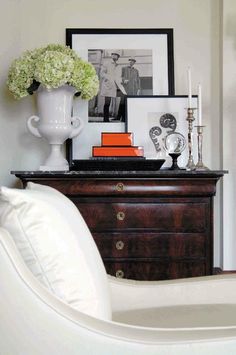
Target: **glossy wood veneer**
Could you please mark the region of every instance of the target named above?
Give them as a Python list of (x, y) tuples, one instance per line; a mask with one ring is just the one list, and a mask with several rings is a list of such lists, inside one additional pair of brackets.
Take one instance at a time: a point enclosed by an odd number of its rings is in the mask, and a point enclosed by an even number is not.
[[(21, 180), (24, 185), (29, 181), (51, 186), (57, 189), (70, 198), (80, 211), (89, 227), (103, 259), (107, 272), (118, 277), (123, 277), (142, 280), (159, 280), (185, 277), (209, 275), (213, 273), (213, 198), (216, 192), (216, 183), (224, 173), (220, 171), (199, 172), (137, 171), (92, 171), (81, 171), (68, 173), (14, 172)], [(78, 230), (78, 238), (82, 237)]]

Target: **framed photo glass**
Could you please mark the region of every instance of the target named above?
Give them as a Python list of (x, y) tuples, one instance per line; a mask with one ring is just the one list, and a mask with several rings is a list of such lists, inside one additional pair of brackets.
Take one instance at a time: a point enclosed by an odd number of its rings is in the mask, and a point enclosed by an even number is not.
[[(164, 144), (164, 140), (167, 135), (174, 132), (180, 133), (184, 136), (186, 143), (188, 138), (188, 122), (186, 122), (188, 101), (188, 96), (182, 95), (184, 96), (155, 96), (131, 97), (127, 96), (126, 100), (127, 118), (127, 123), (126, 128), (127, 132), (133, 132), (134, 140), (135, 145), (144, 147), (144, 154), (147, 159), (167, 159), (163, 167), (171, 166), (172, 161), (165, 149)], [(178, 160), (178, 165), (181, 167), (185, 167), (188, 160), (188, 145), (186, 144), (185, 150), (182, 153)], [(196, 163), (197, 153), (197, 144), (195, 135), (194, 134), (193, 148), (194, 146), (193, 153)], [(192, 106), (197, 108), (197, 97), (195, 94), (192, 98)]]
[(125, 131), (126, 113), (125, 100), (128, 95), (138, 96), (149, 95), (174, 95), (174, 72), (173, 39), (173, 29), (66, 29), (66, 44), (76, 51), (81, 58), (91, 63), (95, 68), (99, 78), (99, 90), (98, 95), (88, 102), (79, 98), (75, 100), (74, 111), (74, 115), (78, 115), (84, 122), (85, 127), (79, 136), (68, 142), (67, 147), (67, 157), (70, 163), (77, 159), (87, 159), (91, 157), (92, 146), (101, 144), (101, 132), (120, 132)]

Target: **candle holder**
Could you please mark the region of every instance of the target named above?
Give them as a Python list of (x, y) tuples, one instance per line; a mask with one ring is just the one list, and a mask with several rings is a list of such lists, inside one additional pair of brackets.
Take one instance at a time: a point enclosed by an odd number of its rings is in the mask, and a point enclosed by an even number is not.
[(204, 165), (202, 160), (202, 156), (203, 138), (203, 128), (206, 126), (198, 125), (194, 127), (198, 128), (197, 129), (197, 133), (198, 151), (198, 161), (196, 165), (196, 170), (199, 171), (205, 171), (210, 169)]
[(195, 119), (194, 114), (194, 110), (196, 110), (196, 108), (187, 108), (187, 116), (186, 120), (188, 121), (188, 151), (189, 155), (187, 164), (186, 166), (186, 170), (195, 170), (195, 166), (193, 156), (193, 122)]

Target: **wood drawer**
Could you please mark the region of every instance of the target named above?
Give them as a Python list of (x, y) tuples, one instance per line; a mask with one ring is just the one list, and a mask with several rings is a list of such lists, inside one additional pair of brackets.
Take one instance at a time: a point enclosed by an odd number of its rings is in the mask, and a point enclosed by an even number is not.
[(127, 230), (154, 230), (159, 232), (178, 233), (204, 233), (208, 227), (207, 223), (209, 220), (209, 205), (206, 203), (189, 203), (187, 204), (183, 202), (167, 203), (149, 203), (138, 202), (131, 203), (116, 202), (112, 203), (108, 202), (104, 202), (100, 203), (89, 203), (85, 204), (81, 203), (76, 204), (92, 232), (98, 232), (110, 230)]
[(126, 260), (122, 261), (112, 260), (114, 261), (109, 261), (105, 259), (104, 262), (107, 273), (115, 277), (131, 279), (135, 276), (135, 279), (140, 280), (156, 280), (175, 279), (180, 278), (200, 276), (212, 273), (212, 271), (206, 269), (206, 262), (197, 260), (196, 261), (190, 260), (192, 261), (168, 261), (162, 260), (134, 261)]
[(178, 178), (180, 179), (162, 179), (150, 179), (149, 174), (147, 174), (146, 178), (138, 179), (135, 178), (127, 179), (115, 176), (119, 174), (114, 174), (113, 178), (92, 178), (90, 177), (75, 179), (69, 177), (64, 179), (62, 184), (61, 179), (39, 179), (41, 178), (29, 179), (32, 181), (51, 186), (56, 188), (70, 198), (77, 196), (150, 196), (148, 197), (157, 196), (204, 196), (215, 195), (215, 186), (212, 182), (212, 180), (207, 178), (201, 179), (196, 178), (192, 175), (190, 179)]
[(157, 280), (208, 275), (213, 272), (213, 197), (216, 191), (216, 182), (225, 173), (221, 171), (171, 171), (167, 170), (153, 171), (141, 168), (136, 171), (119, 170), (103, 171), (101, 162), (99, 170), (95, 171), (80, 170), (62, 173), (52, 172), (13, 172), (16, 176), (20, 178), (24, 186), (29, 181), (51, 186), (62, 192), (78, 207), (89, 227), (98, 246), (108, 272), (114, 275), (117, 270), (123, 270), (125, 277), (142, 280)]
[(203, 234), (174, 234), (170, 233), (168, 234), (146, 233), (125, 234), (117, 233), (110, 234), (100, 233), (95, 233), (93, 236), (100, 252), (101, 256), (105, 258), (113, 257), (118, 258), (129, 258), (152, 257), (206, 257), (206, 236)]

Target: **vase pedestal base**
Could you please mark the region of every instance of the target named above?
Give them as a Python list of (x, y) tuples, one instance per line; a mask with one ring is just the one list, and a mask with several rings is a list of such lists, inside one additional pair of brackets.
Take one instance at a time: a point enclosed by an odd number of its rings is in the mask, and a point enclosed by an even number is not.
[(39, 167), (39, 170), (42, 171), (69, 171), (69, 166), (68, 162), (64, 157), (62, 153), (62, 144), (50, 144), (51, 151), (48, 157), (45, 161), (44, 164)]

